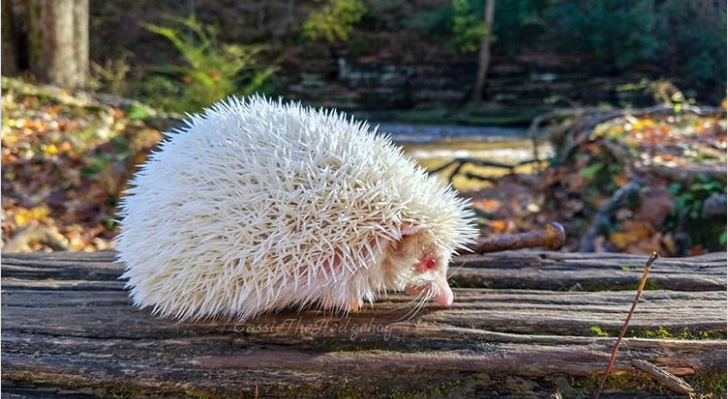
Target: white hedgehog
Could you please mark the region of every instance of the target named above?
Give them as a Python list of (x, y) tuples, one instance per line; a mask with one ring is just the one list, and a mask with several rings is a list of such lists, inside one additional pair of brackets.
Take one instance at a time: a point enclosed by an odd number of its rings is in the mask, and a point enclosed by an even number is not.
[(246, 100), (232, 99), (216, 104), (202, 114), (191, 117), (184, 128), (172, 132), (136, 175), (121, 208), (121, 233), (116, 241), (120, 260), (126, 264), (125, 277), (135, 306), (152, 307), (155, 314), (183, 319), (196, 319), (220, 316), (244, 320), (262, 312), (313, 304), (344, 313), (358, 310), (365, 300), (372, 304), (377, 295), (392, 289), (417, 296), (421, 303), (431, 298), (443, 306), (451, 304), (454, 296), (447, 282), (447, 265), (456, 250), (464, 248), (476, 235), (466, 201), (407, 157), (388, 138), (369, 130), (367, 123), (355, 122), (340, 113), (275, 102), (256, 96)]

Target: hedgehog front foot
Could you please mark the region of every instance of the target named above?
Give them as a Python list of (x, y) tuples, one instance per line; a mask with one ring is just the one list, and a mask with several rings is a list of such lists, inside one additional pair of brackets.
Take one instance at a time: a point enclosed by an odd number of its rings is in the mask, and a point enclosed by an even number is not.
[(348, 312), (358, 312), (361, 308), (363, 305), (363, 300), (360, 298), (359, 298), (352, 300), (349, 304)]
[(345, 313), (354, 313), (359, 311), (363, 305), (363, 300), (360, 298), (356, 298), (345, 302), (336, 304), (331, 302), (323, 302), (322, 305), (324, 310), (332, 310), (339, 311)]

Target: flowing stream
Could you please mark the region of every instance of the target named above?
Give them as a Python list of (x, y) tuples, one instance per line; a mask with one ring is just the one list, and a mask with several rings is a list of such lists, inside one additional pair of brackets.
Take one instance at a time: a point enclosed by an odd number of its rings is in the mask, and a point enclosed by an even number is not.
[[(390, 135), (395, 142), (403, 146), (406, 153), (418, 161), (421, 165), (430, 170), (441, 166), (457, 158), (468, 158), (487, 161), (507, 165), (515, 165), (521, 162), (533, 160), (535, 156), (533, 140), (529, 139), (526, 128), (510, 128), (487, 126), (425, 125), (390, 123), (379, 123), (379, 131)], [(487, 181), (467, 178), (464, 173), (473, 173), (485, 177), (496, 177), (509, 173), (509, 169), (489, 166), (478, 166), (469, 164), (462, 168), (460, 174), (452, 181), (455, 187), (462, 190), (476, 190), (490, 185)], [(539, 159), (544, 160), (551, 156), (553, 151), (548, 142), (540, 142), (537, 149)], [(521, 173), (530, 173), (535, 165), (532, 163), (516, 167), (515, 171)], [(456, 166), (453, 165), (440, 173), (443, 178), (447, 178)]]

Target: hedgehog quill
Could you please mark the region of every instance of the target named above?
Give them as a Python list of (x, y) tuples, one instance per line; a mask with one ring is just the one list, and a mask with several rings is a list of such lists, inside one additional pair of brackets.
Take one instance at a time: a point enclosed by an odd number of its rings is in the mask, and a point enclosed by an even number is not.
[(470, 245), (477, 235), (467, 201), (457, 197), (453, 189), (428, 174), (382, 134), (335, 111), (320, 110), (254, 96), (244, 100), (233, 98), (218, 103), (198, 115), (190, 116), (186, 126), (172, 132), (135, 175), (121, 205), (121, 232), (116, 241), (120, 261), (126, 265), (125, 278), (135, 306), (152, 308), (154, 314), (186, 320), (223, 317), (245, 320), (261, 313), (292, 307), (318, 306), (341, 314), (359, 310), (365, 300), (371, 304), (385, 291), (404, 291), (422, 303), (431, 299), (443, 306), (451, 305), (454, 296), (447, 282), (448, 264), (454, 254)]

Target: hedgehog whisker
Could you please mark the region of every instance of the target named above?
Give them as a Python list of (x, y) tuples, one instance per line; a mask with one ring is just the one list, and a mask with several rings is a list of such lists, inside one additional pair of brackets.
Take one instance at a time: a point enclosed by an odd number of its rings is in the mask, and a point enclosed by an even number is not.
[(420, 300), (421, 296), (425, 294), (425, 291), (421, 292), (415, 296), (411, 297), (411, 299), (407, 302), (401, 305), (394, 308), (391, 312), (394, 312), (405, 308), (409, 308), (411, 307)]
[(413, 297), (410, 301), (394, 310), (399, 310), (405, 308), (405, 307), (410, 309), (404, 315), (396, 320), (401, 321), (406, 321), (405, 319), (409, 316), (412, 311), (417, 308), (422, 298), (424, 298), (427, 292), (423, 291), (417, 295)]
[(453, 270), (449, 270), (449, 272), (447, 276), (447, 279), (450, 279), (458, 270), (464, 266), (465, 262), (463, 261)]
[(405, 303), (391, 310), (391, 313), (393, 313), (401, 310), (406, 308), (410, 309), (418, 303), (421, 295), (423, 295), (424, 294), (420, 294), (417, 296), (412, 298), (412, 299)]
[(434, 295), (434, 291), (430, 288), (422, 291), (415, 299), (417, 300), (417, 305), (400, 319), (402, 321), (408, 321), (415, 317), (419, 311), (423, 309), (427, 303)]
[(415, 306), (405, 314), (396, 321), (401, 322), (405, 322), (409, 321), (416, 315), (418, 308), (419, 307)]
[(408, 321), (414, 318), (426, 305), (429, 301), (434, 295), (434, 291), (433, 293), (431, 289), (426, 291), (425, 290), (425, 294), (420, 301), (414, 308), (411, 314), (407, 320)]

